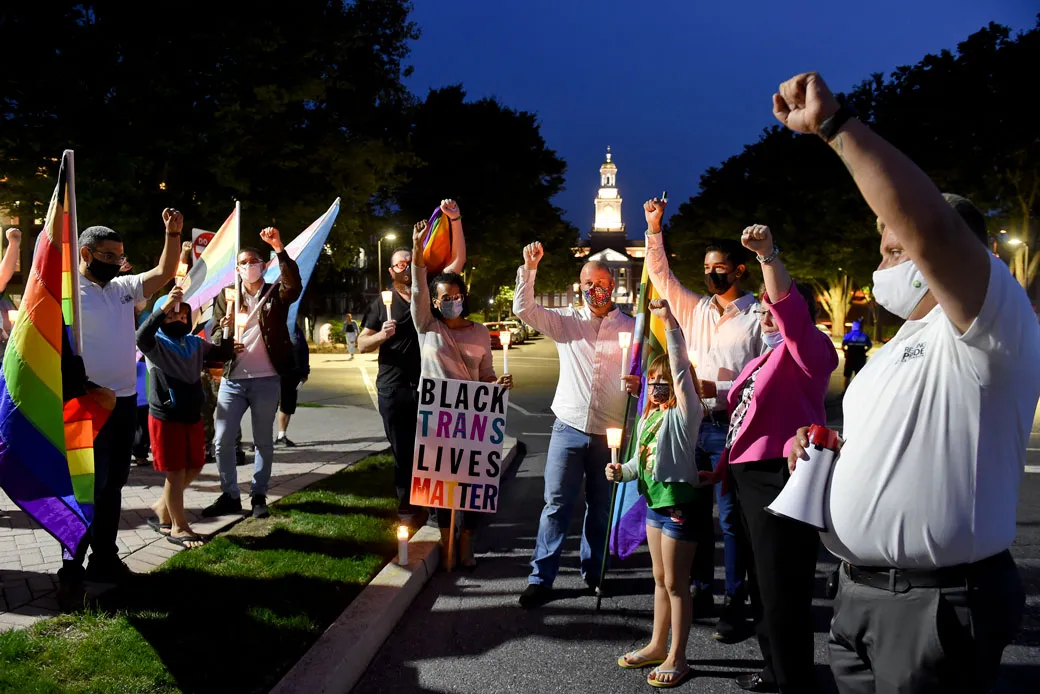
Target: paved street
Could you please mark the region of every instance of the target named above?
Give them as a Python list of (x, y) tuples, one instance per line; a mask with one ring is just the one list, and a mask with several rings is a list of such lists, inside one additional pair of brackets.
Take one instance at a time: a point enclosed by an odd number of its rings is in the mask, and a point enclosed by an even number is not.
[[(502, 509), (479, 537), (480, 567), (473, 573), (437, 574), (430, 582), (386, 643), (354, 691), (360, 693), (453, 693), (646, 692), (645, 672), (620, 670), (614, 662), (619, 655), (647, 642), (652, 620), (650, 562), (645, 550), (611, 570), (608, 588), (614, 597), (604, 600), (602, 612), (594, 612), (595, 598), (583, 595), (576, 562), (581, 519), (575, 517), (556, 585), (560, 598), (539, 610), (527, 611), (518, 608), (516, 597), (524, 587), (541, 505), (542, 479), (551, 418), (549, 407), (557, 378), (555, 348), (546, 337), (510, 351), (510, 368), (516, 380), (508, 431), (527, 444), (528, 454), (517, 477), (504, 486)], [(1018, 642), (1006, 652), (1000, 692), (1040, 692), (1040, 474), (1026, 474), (1019, 511), (1019, 537), (1013, 550), (1028, 587), (1028, 615)], [(697, 675), (680, 688), (685, 691), (737, 692), (730, 678), (761, 666), (755, 640), (728, 647), (711, 640), (711, 624), (696, 624), (693, 628), (687, 655)], [(828, 600), (814, 601), (818, 669), (823, 691), (833, 691), (824, 649), (831, 610)], [(823, 554), (818, 565), (818, 596), (834, 561)], [(1040, 436), (1034, 436), (1029, 462), (1040, 465)], [(721, 542), (717, 546), (717, 586), (722, 581)], [(840, 368), (832, 382), (834, 394), (840, 392)], [(496, 352), (496, 368), (501, 369), (501, 354)]]

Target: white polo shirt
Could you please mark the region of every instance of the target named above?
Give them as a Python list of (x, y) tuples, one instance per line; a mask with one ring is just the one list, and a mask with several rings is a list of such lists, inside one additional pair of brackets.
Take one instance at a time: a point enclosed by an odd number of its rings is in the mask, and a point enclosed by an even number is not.
[(129, 275), (114, 278), (103, 287), (89, 280), (81, 274), (79, 278), (80, 308), (82, 319), (82, 355), (88, 379), (99, 385), (112, 389), (118, 397), (136, 395), (136, 348), (134, 304), (144, 299), (141, 275)]
[(829, 501), (829, 532), (822, 534), (823, 543), (833, 554), (856, 565), (927, 569), (975, 562), (1006, 550), (1015, 538), (1018, 489), (1024, 469), (1026, 447), (1040, 390), (1040, 328), (1027, 296), (1001, 260), (992, 257), (989, 283), (983, 307), (971, 327), (962, 335), (938, 306), (920, 321), (907, 321), (889, 343), (876, 353), (850, 387), (844, 401), (844, 445), (833, 472)]

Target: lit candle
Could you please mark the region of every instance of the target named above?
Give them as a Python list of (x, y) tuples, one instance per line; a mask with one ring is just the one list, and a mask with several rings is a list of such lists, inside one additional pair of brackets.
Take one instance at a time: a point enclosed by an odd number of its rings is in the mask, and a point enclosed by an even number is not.
[[(188, 274), (188, 265), (182, 261), (178, 266), (175, 275), (175, 282), (176, 286), (180, 287), (183, 279)], [(180, 311), (181, 302), (176, 302), (174, 306), (174, 312), (176, 313)]]
[(611, 460), (612, 464), (618, 464), (618, 452), (621, 444), (622, 434), (623, 433), (621, 428), (611, 427), (606, 430), (607, 443), (611, 451)]
[(386, 307), (387, 311), (388, 321), (390, 318), (390, 310), (393, 300), (393, 292), (390, 290), (386, 290), (381, 292), (382, 299), (383, 303)]
[(632, 332), (618, 332), (618, 343), (622, 350), (621, 371), (622, 378), (621, 387), (624, 392), (628, 388), (624, 378), (627, 374), (628, 368), (627, 360), (628, 356), (628, 350), (631, 344), (632, 336)]
[(8, 315), (8, 319), (12, 326), (16, 323), (18, 316), (19, 311), (16, 309), (9, 309), (7, 315)]
[(236, 337), (236, 341), (240, 342), (242, 338), (242, 333), (248, 321), (248, 314), (241, 312), (236, 312), (235, 317)]
[(397, 530), (397, 535), (399, 547), (398, 556), (398, 561), (399, 565), (403, 566), (408, 564), (408, 527), (405, 525), (400, 525)]
[[(237, 293), (235, 287), (227, 287), (224, 291), (225, 298), (227, 306), (231, 307), (231, 310), (236, 310), (236, 301)], [(230, 336), (230, 326), (223, 329), (223, 338), (227, 340)]]
[(508, 351), (511, 341), (511, 333), (506, 327), (499, 331), (499, 337), (503, 350), (503, 374), (509, 374), (508, 359)]

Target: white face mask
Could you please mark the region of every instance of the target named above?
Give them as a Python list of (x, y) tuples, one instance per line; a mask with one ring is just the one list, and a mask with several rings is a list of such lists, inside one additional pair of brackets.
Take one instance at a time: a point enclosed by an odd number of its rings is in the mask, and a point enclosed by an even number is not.
[(257, 282), (260, 278), (263, 272), (263, 265), (260, 263), (250, 263), (244, 271), (242, 267), (238, 268), (239, 275), (244, 282), (251, 283)]
[(763, 338), (768, 347), (772, 349), (776, 349), (784, 342), (784, 338), (781, 332), (778, 330), (773, 332), (763, 332)]
[(905, 320), (909, 317), (928, 291), (926, 280), (912, 260), (883, 270), (878, 270), (873, 273), (873, 293), (876, 300), (883, 308)]

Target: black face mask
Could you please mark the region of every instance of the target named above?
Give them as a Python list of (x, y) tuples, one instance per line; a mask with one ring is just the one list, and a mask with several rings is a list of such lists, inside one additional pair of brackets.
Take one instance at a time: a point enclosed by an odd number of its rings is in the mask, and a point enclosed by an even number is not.
[(713, 294), (723, 294), (730, 289), (734, 282), (729, 278), (728, 274), (722, 274), (717, 271), (713, 271), (705, 274), (705, 281), (707, 289)]
[(649, 385), (649, 389), (652, 400), (660, 403), (667, 402), (671, 395), (671, 385), (667, 383), (654, 383)]
[(116, 277), (120, 271), (121, 265), (104, 262), (94, 257), (87, 266), (87, 270), (93, 278), (102, 283), (107, 283)]
[(411, 280), (410, 270), (406, 270), (401, 272), (391, 271), (393, 281), (397, 283), (410, 284)]
[(169, 323), (164, 323), (160, 325), (160, 330), (168, 337), (175, 340), (179, 340), (190, 333), (190, 326), (186, 323), (179, 321)]

